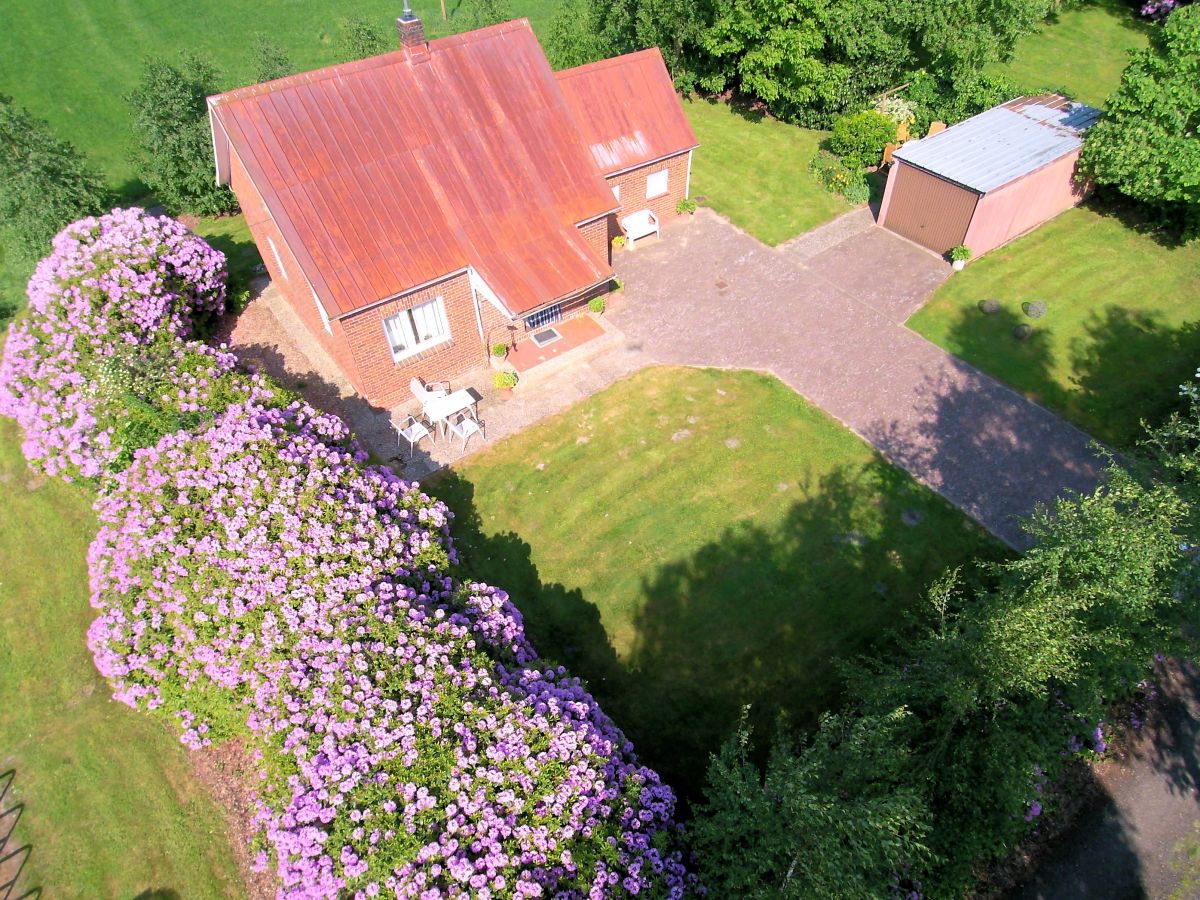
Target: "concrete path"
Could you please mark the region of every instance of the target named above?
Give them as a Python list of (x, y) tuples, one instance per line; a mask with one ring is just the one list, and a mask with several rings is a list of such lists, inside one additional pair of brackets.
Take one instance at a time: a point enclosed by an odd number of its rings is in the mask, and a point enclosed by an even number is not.
[(1162, 696), (1139, 733), (1132, 734), (1122, 759), (1095, 766), (1096, 797), (1071, 830), (1059, 838), (1039, 865), (1032, 880), (1009, 896), (1014, 900), (1190, 900), (1200, 894), (1200, 860), (1193, 856), (1200, 842), (1200, 670), (1187, 663), (1171, 667), (1162, 683)]
[(943, 260), (874, 225), (866, 209), (849, 214), (778, 248), (769, 248), (706, 209), (659, 241), (619, 255), (615, 264), (629, 297), (613, 311), (613, 321), (626, 335), (631, 348), (664, 363), (767, 370), (870, 442), (885, 455), (1013, 546), (1026, 543), (1017, 521), (1067, 489), (1088, 490), (1096, 484), (1101, 470), (1084, 433), (906, 328), (902, 323), (951, 272)]

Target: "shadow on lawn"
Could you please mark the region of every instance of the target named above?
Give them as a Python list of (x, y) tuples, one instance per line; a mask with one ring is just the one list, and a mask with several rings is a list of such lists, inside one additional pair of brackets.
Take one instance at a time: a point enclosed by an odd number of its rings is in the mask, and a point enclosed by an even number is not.
[(0, 774), (0, 896), (17, 900), (40, 897), (42, 892), (41, 887), (33, 887), (19, 893), (21, 876), (32, 853), (32, 846), (28, 844), (14, 847), (9, 845), (20, 843), (13, 838), (16, 827), (24, 812), (24, 803), (13, 803), (8, 794), (15, 778), (15, 770), (10, 769)]
[(582, 677), (604, 708), (634, 744), (642, 761), (658, 771), (686, 805), (700, 798), (709, 756), (734, 729), (742, 705), (752, 704), (752, 716), (761, 744), (772, 734), (775, 718), (785, 712), (796, 725), (808, 727), (841, 696), (836, 660), (886, 643), (888, 634), (946, 564), (958, 564), (981, 544), (974, 534), (956, 538), (950, 529), (964, 529), (961, 517), (880, 458), (866, 465), (844, 466), (808, 484), (790, 486), (801, 495), (777, 526), (767, 529), (746, 522), (726, 530), (688, 558), (669, 562), (643, 580), (640, 610), (634, 618), (634, 644), (624, 659), (617, 656), (601, 621), (596, 598), (585, 598), (579, 590), (541, 582), (529, 544), (513, 533), (484, 535), (470, 481), (449, 470), (428, 486), (456, 512), (454, 530), (465, 568), (473, 577), (505, 587), (524, 616), (527, 633), (540, 653)]

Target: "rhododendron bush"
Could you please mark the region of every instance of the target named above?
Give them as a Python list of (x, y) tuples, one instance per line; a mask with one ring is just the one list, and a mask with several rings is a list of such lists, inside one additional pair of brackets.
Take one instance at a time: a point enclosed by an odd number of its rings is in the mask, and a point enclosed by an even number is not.
[[(540, 897), (682, 896), (689, 881), (678, 851), (673, 795), (654, 772), (638, 765), (632, 747), (575, 678), (538, 662), (517, 609), (499, 589), (458, 579), (448, 509), (384, 467), (370, 466), (343, 421), (288, 397), (264, 379), (238, 372), (234, 355), (185, 340), (192, 317), (220, 307), (182, 277), (153, 289), (160, 313), (127, 309), (147, 301), (137, 279), (108, 277), (124, 252), (143, 258), (136, 244), (88, 254), (77, 245), (107, 232), (95, 222), (60, 235), (55, 251), (94, 260), (88, 283), (55, 288), (10, 335), (3, 371), (6, 413), (25, 416), (27, 457), (47, 471), (101, 476), (100, 529), (88, 555), (95, 619), (87, 640), (117, 699), (175, 722), (185, 744), (194, 748), (235, 735), (246, 740), (261, 771), (257, 795), (258, 862), (280, 875), (280, 896)], [(100, 323), (83, 353), (44, 354), (40, 335), (59, 335), (60, 293)], [(119, 408), (151, 408), (148, 431), (128, 436)], [(56, 433), (50, 409), (83, 411)], [(153, 442), (144, 440), (166, 421), (180, 426)], [(144, 228), (147, 219), (115, 213), (112, 219)], [(23, 362), (52, 356), (56, 363), (44, 371)], [(192, 272), (206, 284), (221, 284), (201, 266)], [(91, 281), (106, 283), (104, 301), (91, 293)], [(42, 383), (47, 370), (70, 388)], [(86, 363), (89, 387), (75, 378)], [(38, 273), (63, 270), (47, 260)], [(155, 233), (176, 233), (160, 221)]]

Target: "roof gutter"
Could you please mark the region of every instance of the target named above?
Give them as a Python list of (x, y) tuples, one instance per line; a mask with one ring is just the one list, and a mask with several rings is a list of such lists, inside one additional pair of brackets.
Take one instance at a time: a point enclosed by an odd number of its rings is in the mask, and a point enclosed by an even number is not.
[(608, 178), (615, 177), (640, 168), (662, 162), (692, 151), (698, 148), (701, 145), (698, 143), (691, 146), (642, 162), (617, 170), (603, 173), (603, 178)]

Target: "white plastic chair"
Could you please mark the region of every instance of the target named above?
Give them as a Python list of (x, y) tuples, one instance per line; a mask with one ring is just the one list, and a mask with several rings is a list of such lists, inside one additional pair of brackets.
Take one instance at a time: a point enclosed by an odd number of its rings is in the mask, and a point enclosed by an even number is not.
[(456, 421), (448, 421), (447, 425), (451, 434), (462, 439), (462, 454), (464, 454), (469, 438), (478, 433), (482, 439), (487, 440), (483, 428), (483, 424), (476, 419), (464, 414)]
[(449, 382), (444, 381), (426, 383), (414, 375), (410, 381), (410, 390), (414, 397), (423, 404), (434, 398), (446, 396), (450, 393)]
[(397, 426), (397, 446), (399, 450), (401, 440), (407, 440), (410, 445), (410, 458), (415, 451), (416, 444), (426, 437), (432, 438), (432, 434), (425, 424), (417, 420), (413, 415), (408, 415), (401, 426)]

